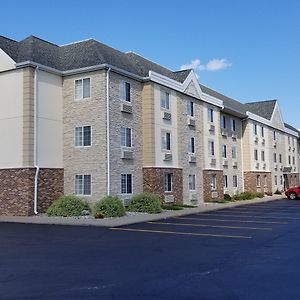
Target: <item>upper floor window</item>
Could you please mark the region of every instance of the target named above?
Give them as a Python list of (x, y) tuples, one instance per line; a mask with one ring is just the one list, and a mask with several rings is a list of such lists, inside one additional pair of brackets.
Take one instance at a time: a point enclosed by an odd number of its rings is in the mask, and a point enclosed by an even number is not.
[(188, 101), (187, 104), (187, 112), (188, 116), (194, 117), (194, 102), (192, 101)]
[(288, 137), (288, 142), (289, 146), (291, 142), (291, 139), (289, 135)]
[(295, 165), (295, 157), (293, 155), (292, 160), (293, 165)]
[(279, 154), (279, 163), (282, 163), (282, 154)]
[(236, 131), (236, 120), (235, 119), (231, 119), (231, 129), (232, 131)]
[(196, 178), (195, 174), (191, 174), (193, 175), (189, 175), (189, 190), (193, 191), (196, 190)]
[(161, 108), (168, 109), (169, 111), (170, 107), (170, 95), (169, 93), (165, 91), (161, 91)]
[(213, 155), (215, 155), (214, 146), (214, 141), (208, 141), (209, 155), (215, 156)]
[(253, 130), (255, 135), (257, 135), (257, 124), (253, 124)]
[(238, 187), (238, 179), (237, 175), (233, 175), (233, 186), (234, 188)]
[(292, 145), (295, 146), (295, 140), (296, 139), (292, 138)]
[(81, 79), (75, 80), (75, 99), (78, 100), (88, 98), (90, 97), (90, 78), (83, 78), (85, 79)]
[(228, 146), (224, 145), (222, 147), (222, 157), (225, 158), (227, 157), (227, 147)]
[(264, 161), (265, 161), (265, 153), (262, 149), (261, 154), (261, 160)]
[(277, 185), (278, 183), (277, 177), (278, 178), (276, 174), (274, 177), (274, 184)]
[(258, 160), (258, 151), (256, 148), (254, 151), (254, 159), (257, 160)]
[(173, 180), (173, 174), (171, 173), (166, 173), (164, 177), (164, 188), (165, 192), (172, 192)]
[(188, 152), (191, 153), (195, 153), (195, 139), (196, 138), (192, 137), (189, 139), (188, 148)]
[(171, 150), (171, 133), (169, 132), (162, 132), (162, 149), (165, 150)]
[(126, 147), (132, 147), (132, 129), (130, 128), (121, 127), (121, 146)]
[(78, 195), (91, 195), (91, 175), (75, 175), (75, 194)]
[(288, 163), (290, 166), (291, 162), (291, 156), (289, 154), (288, 159)]
[(237, 149), (234, 145), (232, 148), (232, 158), (235, 159), (237, 158)]
[(226, 127), (226, 117), (225, 116), (221, 116), (221, 126), (224, 130)]
[(121, 174), (121, 194), (131, 194), (132, 192), (132, 174)]
[(261, 130), (261, 136), (264, 137), (264, 127), (262, 125)]
[(132, 102), (131, 101), (130, 83), (123, 81), (121, 81), (120, 84), (120, 99), (128, 102)]
[(214, 110), (212, 108), (208, 108), (208, 120), (209, 122), (213, 122), (214, 120)]
[(274, 163), (278, 162), (277, 161), (277, 154), (275, 153), (274, 152), (273, 157)]
[(79, 127), (75, 127), (75, 146), (78, 147), (82, 147), (91, 146), (91, 126), (81, 126)]
[(273, 131), (273, 140), (276, 140), (276, 131)]

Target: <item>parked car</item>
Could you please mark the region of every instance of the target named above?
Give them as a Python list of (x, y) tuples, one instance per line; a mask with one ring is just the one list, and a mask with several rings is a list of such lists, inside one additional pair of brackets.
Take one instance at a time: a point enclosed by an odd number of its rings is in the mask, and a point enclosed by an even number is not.
[(285, 195), (290, 199), (294, 200), (295, 199), (300, 198), (300, 186), (296, 186), (298, 187), (292, 187), (285, 191)]

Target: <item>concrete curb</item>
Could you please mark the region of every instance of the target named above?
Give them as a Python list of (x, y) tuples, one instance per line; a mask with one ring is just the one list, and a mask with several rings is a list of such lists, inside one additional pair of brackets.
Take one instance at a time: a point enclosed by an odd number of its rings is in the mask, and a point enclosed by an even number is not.
[(268, 202), (276, 200), (283, 199), (282, 194), (277, 196), (270, 196), (259, 199), (247, 200), (225, 203), (206, 203), (196, 208), (187, 208), (182, 210), (174, 211), (165, 211), (159, 214), (140, 214), (122, 217), (120, 218), (95, 219), (89, 218), (68, 218), (56, 217), (38, 216), (22, 217), (0, 216), (0, 223), (12, 223), (35, 224), (61, 225), (78, 226), (89, 226), (112, 227), (117, 227), (126, 225), (159, 220), (175, 217), (184, 216), (204, 212), (219, 210), (226, 208), (235, 207), (250, 204), (261, 203)]

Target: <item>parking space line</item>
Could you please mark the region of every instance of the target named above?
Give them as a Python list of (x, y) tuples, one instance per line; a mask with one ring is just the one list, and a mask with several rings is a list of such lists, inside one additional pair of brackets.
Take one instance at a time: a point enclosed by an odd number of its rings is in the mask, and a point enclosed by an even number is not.
[(289, 222), (275, 221), (259, 221), (249, 220), (230, 220), (222, 219), (210, 218), (206, 218), (184, 217), (174, 217), (172, 218), (177, 219), (192, 220), (207, 221), (226, 222), (230, 222), (247, 223), (255, 223), (268, 224), (272, 224), (287, 225), (288, 223)]
[(164, 222), (150, 221), (146, 223), (158, 225), (167, 225), (184, 226), (199, 227), (218, 228), (237, 229), (257, 230), (267, 231), (271, 231), (272, 229), (273, 228), (259, 227), (255, 227), (239, 226), (235, 226), (217, 225), (197, 224), (185, 223), (178, 223)]
[(150, 230), (144, 229), (132, 228), (112, 227), (114, 228), (109, 228), (110, 230), (121, 231), (139, 232), (150, 233), (168, 234), (179, 235), (196, 236), (213, 237), (224, 238), (243, 239), (249, 239), (253, 238), (251, 236), (233, 235), (213, 234), (198, 233), (186, 232), (169, 231), (157, 230)]
[(271, 219), (279, 219), (296, 220), (300, 220), (300, 218), (284, 217), (266, 216), (259, 216), (249, 215), (249, 216), (234, 214), (225, 214), (207, 213), (198, 213), (197, 215), (217, 216), (232, 217), (252, 218), (256, 218)]
[[(282, 215), (286, 214), (290, 216), (292, 215), (290, 214), (294, 212), (290, 212), (280, 211), (281, 212), (275, 211), (267, 211), (251, 210), (247, 211), (241, 210), (236, 210), (236, 209), (232, 212), (237, 212), (241, 214), (257, 214), (255, 213), (264, 214), (278, 214)], [(296, 212), (295, 214), (297, 214)]]

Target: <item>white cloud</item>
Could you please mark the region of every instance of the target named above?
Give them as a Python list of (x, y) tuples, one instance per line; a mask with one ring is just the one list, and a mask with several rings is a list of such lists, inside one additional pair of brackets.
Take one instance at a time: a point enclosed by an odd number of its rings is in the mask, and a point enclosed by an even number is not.
[(191, 60), (193, 61), (189, 64), (185, 64), (180, 67), (180, 70), (191, 69), (193, 69), (195, 72), (204, 70), (211, 71), (217, 71), (223, 69), (225, 69), (233, 65), (227, 59), (223, 58), (221, 59), (214, 59), (210, 60), (207, 64), (202, 64), (200, 60), (200, 59)]

